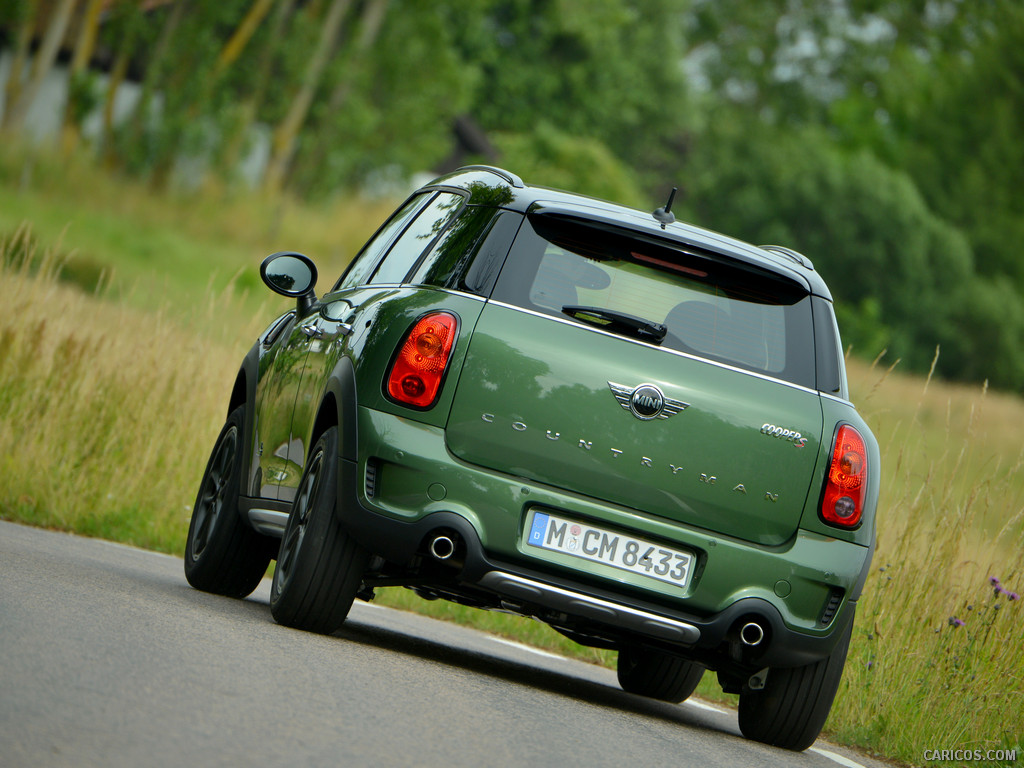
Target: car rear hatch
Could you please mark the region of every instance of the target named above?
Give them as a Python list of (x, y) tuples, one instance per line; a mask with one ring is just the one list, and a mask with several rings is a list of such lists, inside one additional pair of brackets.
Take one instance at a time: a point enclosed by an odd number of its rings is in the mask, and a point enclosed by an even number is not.
[(631, 508), (645, 514), (767, 545), (783, 543), (796, 531), (813, 475), (822, 431), (822, 412), (815, 389), (810, 296), (797, 281), (710, 252), (611, 229), (548, 216), (531, 218), (524, 226), (476, 326), (458, 384), (446, 432), (449, 449), (464, 461)]

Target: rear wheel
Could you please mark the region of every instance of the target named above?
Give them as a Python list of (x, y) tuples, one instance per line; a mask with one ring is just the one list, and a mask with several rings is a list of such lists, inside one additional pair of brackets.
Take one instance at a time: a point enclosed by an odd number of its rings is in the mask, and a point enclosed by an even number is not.
[(824, 725), (831, 708), (842, 674), (852, 632), (852, 621), (844, 636), (829, 657), (813, 664), (795, 668), (770, 669), (764, 689), (744, 691), (740, 696), (739, 709), (739, 727), (746, 738), (801, 752), (813, 744)]
[(274, 542), (250, 529), (241, 519), (238, 511), (241, 477), (241, 454), (244, 407), (238, 407), (229, 415), (218, 437), (204, 473), (194, 506), (186, 543), (184, 568), (187, 581), (196, 589), (239, 598), (247, 596), (256, 588), (266, 571), (272, 555)]
[(630, 645), (619, 650), (617, 665), (618, 680), (622, 688), (627, 692), (651, 698), (678, 703), (688, 698), (696, 688), (705, 670), (703, 665), (654, 649)]
[(344, 622), (361, 583), (369, 556), (341, 526), (334, 511), (338, 493), (338, 431), (334, 426), (326, 431), (314, 447), (305, 467), (281, 543), (271, 589), (271, 609), (276, 622), (295, 628), (328, 634), (337, 630)]

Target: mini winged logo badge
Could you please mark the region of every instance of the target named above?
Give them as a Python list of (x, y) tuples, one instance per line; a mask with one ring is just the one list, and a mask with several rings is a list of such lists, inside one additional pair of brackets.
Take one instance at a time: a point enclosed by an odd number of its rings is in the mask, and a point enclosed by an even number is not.
[(623, 408), (629, 411), (637, 418), (642, 420), (665, 419), (687, 408), (689, 404), (678, 400), (666, 397), (659, 387), (648, 383), (641, 384), (635, 387), (631, 387), (608, 381), (608, 385), (613, 395)]

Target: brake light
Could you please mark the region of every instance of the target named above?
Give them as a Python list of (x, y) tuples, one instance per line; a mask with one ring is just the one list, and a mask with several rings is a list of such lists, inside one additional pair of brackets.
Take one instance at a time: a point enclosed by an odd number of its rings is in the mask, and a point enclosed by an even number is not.
[(830, 465), (822, 499), (821, 512), (822, 518), (831, 525), (846, 528), (854, 528), (860, 523), (866, 492), (868, 467), (866, 450), (863, 438), (855, 428), (849, 425), (841, 425), (836, 434)]
[(402, 404), (418, 408), (427, 408), (434, 404), (444, 376), (458, 330), (458, 322), (455, 316), (446, 312), (434, 312), (419, 319), (404, 340), (392, 364), (386, 381), (387, 391), (391, 398)]

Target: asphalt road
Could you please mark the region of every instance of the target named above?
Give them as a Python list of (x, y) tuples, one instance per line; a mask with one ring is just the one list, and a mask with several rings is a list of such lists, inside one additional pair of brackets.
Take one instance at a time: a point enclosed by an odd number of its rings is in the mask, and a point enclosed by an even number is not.
[(357, 602), (344, 629), (329, 638), (276, 626), (268, 609), (268, 582), (243, 602), (201, 593), (187, 586), (179, 559), (112, 544), (0, 522), (0, 766), (12, 768), (51, 766), (202, 766), (577, 766), (837, 766), (877, 768), (880, 764), (823, 742), (798, 755), (742, 740), (734, 713), (697, 700), (676, 707), (622, 693), (611, 671), (542, 653), (455, 625)]

